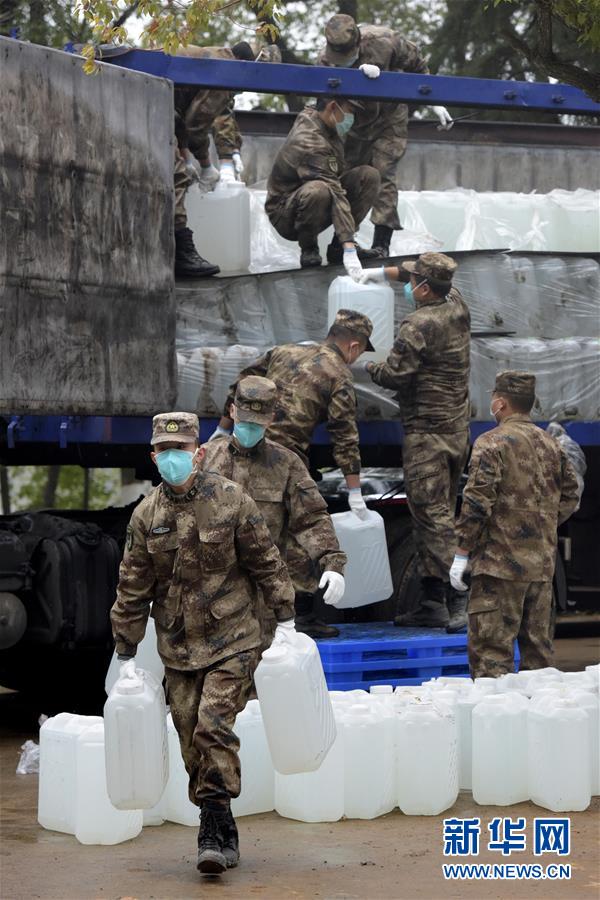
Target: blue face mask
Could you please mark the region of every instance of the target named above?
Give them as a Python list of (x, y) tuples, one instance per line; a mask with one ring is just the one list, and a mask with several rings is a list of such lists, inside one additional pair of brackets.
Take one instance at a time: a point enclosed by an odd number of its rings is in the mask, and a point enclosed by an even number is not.
[(337, 123), (335, 127), (340, 137), (345, 137), (352, 127), (354, 123), (354, 118), (355, 118), (353, 113), (344, 113), (344, 116), (341, 122)]
[(186, 482), (193, 472), (193, 459), (196, 451), (192, 452), (176, 449), (170, 449), (157, 453), (156, 458), (156, 464), (160, 474), (163, 479), (170, 484), (178, 486)]
[[(410, 282), (406, 282), (403, 287), (403, 291), (405, 299), (412, 305), (416, 307), (416, 303), (413, 291), (412, 285)], [(423, 281), (415, 287), (419, 287), (424, 283)]]
[(264, 436), (266, 427), (257, 423), (247, 422), (236, 422), (234, 426), (233, 433), (240, 445), (248, 449), (254, 447)]

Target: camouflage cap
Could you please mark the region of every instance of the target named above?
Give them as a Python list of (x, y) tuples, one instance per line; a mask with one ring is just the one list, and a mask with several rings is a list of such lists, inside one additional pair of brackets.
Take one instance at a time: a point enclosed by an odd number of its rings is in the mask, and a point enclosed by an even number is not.
[(197, 441), (199, 437), (199, 420), (196, 414), (185, 412), (168, 412), (154, 416), (153, 421), (151, 444), (155, 445), (168, 442), (189, 441)]
[(247, 376), (238, 382), (234, 400), (239, 421), (251, 422), (263, 425), (268, 425), (274, 412), (278, 390), (276, 384), (268, 378), (257, 376)]
[(534, 374), (528, 372), (507, 370), (497, 373), (494, 388), (487, 393), (500, 393), (509, 395), (535, 398), (536, 379)]
[(435, 285), (442, 287), (450, 287), (451, 285), (453, 276), (457, 268), (457, 263), (450, 257), (442, 253), (432, 252), (427, 252), (420, 255), (416, 261), (412, 262), (404, 262), (401, 264), (402, 268), (411, 273), (422, 276)]
[(351, 55), (358, 50), (360, 42), (360, 32), (356, 23), (351, 16), (343, 14), (336, 14), (326, 23), (325, 30), (326, 45), (323, 55), (324, 60), (329, 64), (335, 66), (343, 66)]
[(344, 328), (356, 335), (366, 339), (367, 343), (366, 350), (372, 353), (375, 349), (370, 340), (373, 329), (372, 321), (364, 314), (354, 310), (344, 309), (340, 309), (337, 313), (333, 324)]

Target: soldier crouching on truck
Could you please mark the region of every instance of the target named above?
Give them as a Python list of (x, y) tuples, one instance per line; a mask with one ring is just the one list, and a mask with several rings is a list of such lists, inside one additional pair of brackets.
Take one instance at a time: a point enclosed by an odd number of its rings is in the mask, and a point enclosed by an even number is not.
[(126, 545), (111, 619), (122, 675), (134, 668), (136, 649), (144, 635), (149, 612), (155, 620), (159, 653), (163, 661), (170, 707), (189, 779), (189, 797), (202, 810), (198, 840), (198, 868), (202, 873), (219, 874), (239, 861), (238, 831), (230, 809), (230, 800), (240, 795), (239, 741), (232, 729), (237, 713), (244, 707), (250, 694), (261, 645), (261, 629), (254, 610), (257, 589), (276, 620), (276, 638), (284, 640), (294, 626), (294, 592), (285, 565), (253, 500), (236, 484), (214, 473), (197, 471), (204, 451), (198, 447), (199, 421), (194, 414), (175, 412), (154, 416), (151, 457), (163, 480), (135, 509), (127, 529)]
[[(304, 464), (296, 453), (265, 437), (265, 432), (274, 419), (278, 390), (273, 380), (258, 376), (248, 376), (238, 382), (231, 410), (233, 433), (220, 435), (206, 444), (203, 470), (216, 472), (234, 481), (252, 496), (265, 519), (273, 540), (287, 564), (297, 596), (309, 596), (311, 609), (314, 594), (321, 589), (324, 602), (335, 606), (342, 598), (345, 587), (343, 573), (347, 556), (341, 551), (326, 503)], [(310, 614), (303, 622), (297, 602), (296, 628), (314, 637), (321, 637), (319, 626)], [(276, 624), (271, 611), (267, 608), (261, 610), (265, 646), (270, 646)]]

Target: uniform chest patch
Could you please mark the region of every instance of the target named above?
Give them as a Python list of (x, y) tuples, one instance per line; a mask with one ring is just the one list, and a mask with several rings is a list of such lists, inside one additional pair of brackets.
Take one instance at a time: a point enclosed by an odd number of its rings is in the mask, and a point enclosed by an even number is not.
[(339, 170), (338, 161), (335, 156), (330, 156), (327, 161), (330, 169), (334, 174), (337, 174)]
[(172, 530), (169, 526), (158, 526), (152, 529), (152, 533), (155, 534), (160, 535), (168, 533)]

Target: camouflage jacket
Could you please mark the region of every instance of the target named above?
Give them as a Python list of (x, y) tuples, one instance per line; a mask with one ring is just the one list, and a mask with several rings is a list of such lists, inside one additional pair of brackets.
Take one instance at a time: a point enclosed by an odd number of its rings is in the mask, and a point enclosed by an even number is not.
[(284, 143), (278, 152), (268, 181), (265, 209), (271, 221), (275, 222), (290, 195), (308, 181), (324, 181), (330, 189), (332, 201), (331, 214), (335, 231), (341, 241), (350, 241), (354, 238), (355, 225), (348, 199), (340, 180), (345, 168), (343, 143), (336, 131), (325, 124), (316, 110), (306, 107), (297, 117), (293, 126)]
[(526, 415), (511, 415), (497, 427), (479, 437), (474, 445), (467, 484), (463, 492), (461, 513), (457, 526), (457, 542), (459, 547), (469, 552), (473, 575), (484, 574), (503, 579), (518, 581), (549, 581), (553, 577), (557, 539), (557, 527), (571, 515), (578, 503), (578, 487), (575, 471), (557, 441), (540, 428)]
[[(238, 380), (249, 375), (258, 375), (271, 379), (278, 386), (278, 397), (275, 420), (267, 432), (270, 439), (294, 451), (307, 463), (308, 453), (314, 430), (321, 423), (326, 422), (331, 437), (334, 458), (344, 475), (359, 473), (361, 467), (358, 430), (356, 422), (357, 402), (351, 371), (337, 346), (325, 343), (306, 346), (288, 344), (273, 348), (240, 373)], [(231, 388), (223, 414), (229, 416), (237, 382)]]
[(272, 539), (285, 560), (287, 536), (292, 535), (303, 548), (312, 561), (319, 563), (321, 575), (325, 570), (343, 573), (347, 556), (341, 551), (326, 504), (305, 466), (295, 453), (268, 439), (264, 439), (255, 448), (242, 449), (234, 437), (220, 437), (203, 446), (206, 452), (202, 463), (204, 471), (213, 471), (237, 483), (253, 498), (269, 529)]
[(455, 433), (467, 427), (469, 422), (470, 312), (459, 291), (453, 287), (446, 298), (421, 305), (402, 322), (386, 363), (375, 364), (370, 371), (373, 382), (396, 391), (405, 432)]
[(223, 658), (261, 645), (260, 626), (255, 612), (257, 586), (278, 622), (294, 617), (294, 591), (285, 566), (255, 503), (238, 485), (212, 473), (200, 473), (190, 491), (184, 495), (176, 495), (163, 483), (152, 491), (135, 509), (128, 527), (126, 547), (120, 570), (116, 601), (110, 613), (117, 653), (127, 656), (133, 655), (144, 634), (150, 607), (156, 626), (159, 653), (165, 665), (180, 670), (201, 669)]
[[(425, 74), (429, 72), (426, 61), (416, 45), (391, 29), (383, 26), (365, 24), (359, 26), (361, 38), (359, 56), (352, 67), (357, 68), (364, 64), (377, 65), (382, 71), (420, 73)], [(407, 131), (408, 109), (407, 105), (391, 102), (364, 102), (365, 110), (356, 113), (353, 127), (349, 133), (349, 138), (372, 142), (384, 131), (392, 119), (399, 127), (398, 136), (405, 136)], [(322, 55), (319, 60), (319, 65), (330, 65)]]
[[(188, 147), (196, 158), (200, 159), (208, 156), (211, 131), (214, 138), (217, 154), (221, 158), (229, 157), (242, 146), (242, 137), (236, 122), (234, 112), (234, 94), (228, 91), (206, 90), (194, 85), (182, 85), (175, 88), (176, 133), (180, 147)], [(178, 50), (179, 55), (201, 58), (209, 58), (233, 60), (235, 57), (229, 48), (190, 46)]]

